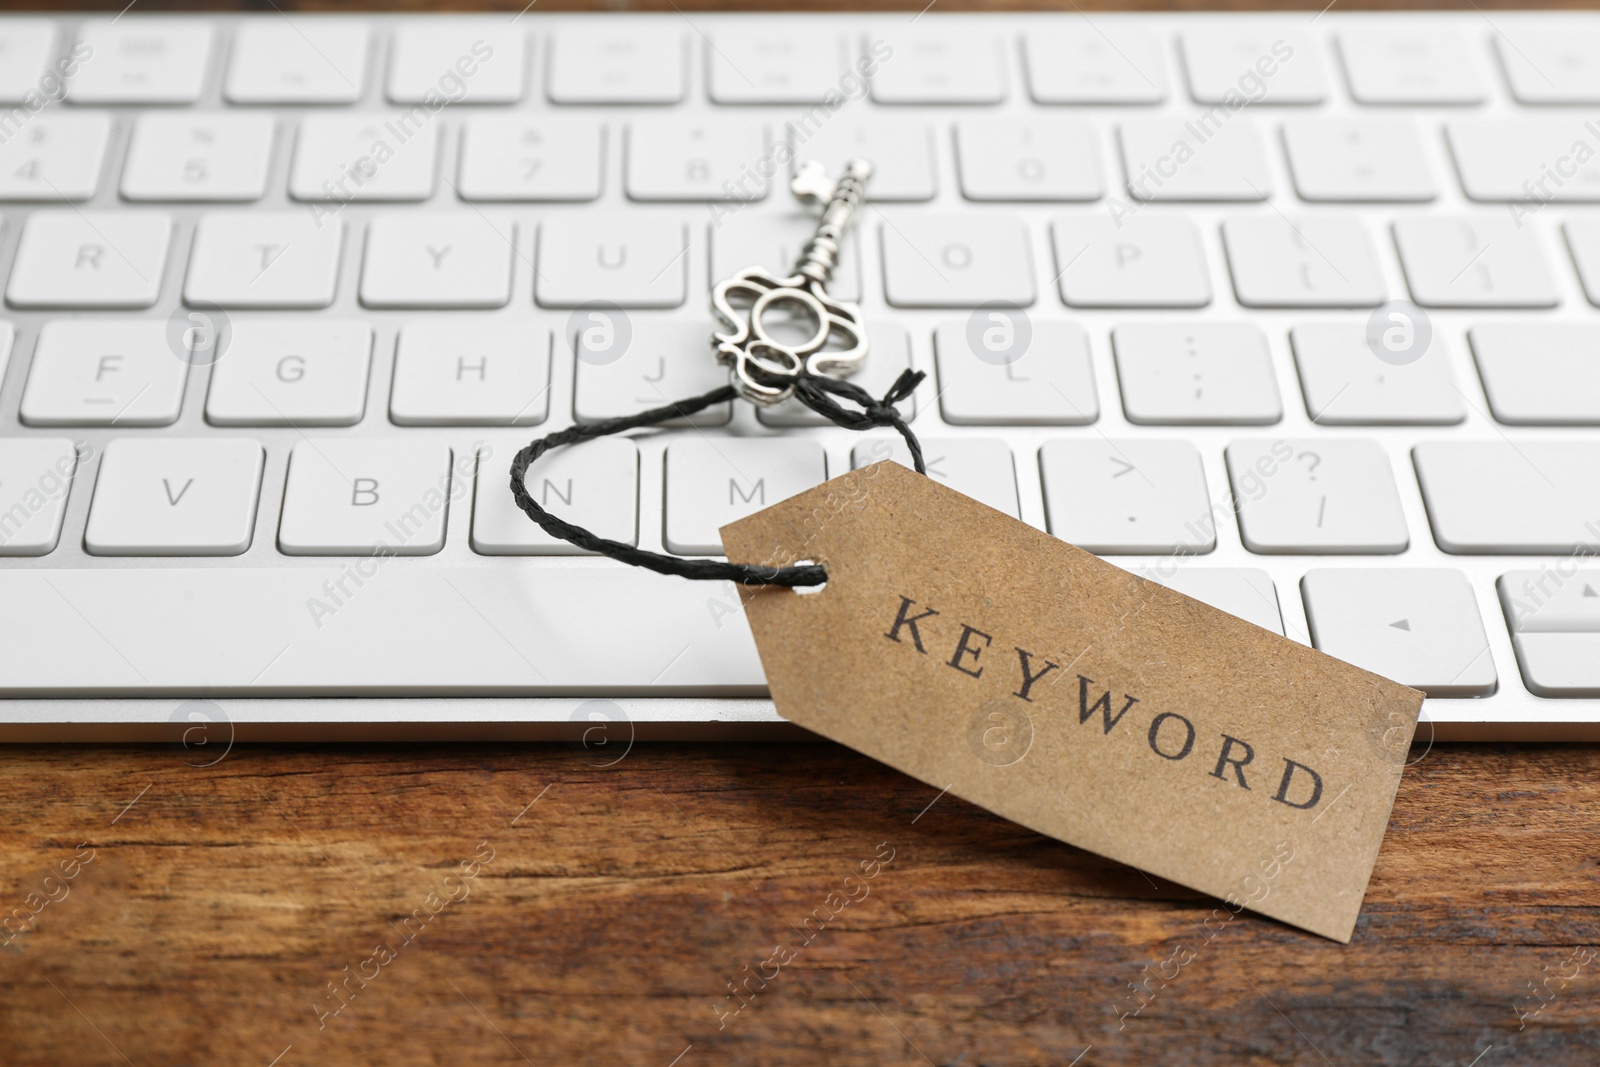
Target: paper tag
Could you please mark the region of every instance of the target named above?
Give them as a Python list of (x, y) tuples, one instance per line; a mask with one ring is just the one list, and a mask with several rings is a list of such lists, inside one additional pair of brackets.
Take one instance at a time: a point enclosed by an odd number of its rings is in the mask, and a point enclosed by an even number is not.
[(1424, 695), (1140, 578), (890, 461), (852, 472), (721, 529), (729, 559), (766, 565), (812, 560), (825, 564), (830, 581), (818, 592), (749, 586), (741, 591), (775, 706), (785, 718), (1029, 828), (1336, 940), (1348, 942), (1373, 868)]

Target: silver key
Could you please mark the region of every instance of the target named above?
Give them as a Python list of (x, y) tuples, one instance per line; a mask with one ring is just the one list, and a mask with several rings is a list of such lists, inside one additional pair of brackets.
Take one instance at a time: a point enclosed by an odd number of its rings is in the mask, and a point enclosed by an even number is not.
[[(868, 322), (869, 356), (859, 369), (850, 375), (849, 381), (876, 397), (884, 395), (904, 371), (911, 368), (911, 337), (903, 327), (893, 322)], [(792, 397), (777, 403), (757, 406), (756, 411), (759, 420), (764, 424), (774, 426), (831, 426), (831, 421)], [(919, 407), (919, 395), (925, 395), (929, 390), (926, 383), (898, 405), (898, 410), (908, 422), (914, 421)]]
[(1224, 222), (1223, 235), (1238, 301), (1248, 307), (1375, 307), (1385, 301), (1386, 291), (1377, 257), (1366, 232), (1358, 220), (1329, 214), (1293, 219), (1280, 215), (1231, 217)]
[(998, 308), (974, 313), (969, 319), (941, 321), (935, 333), (940, 405), (945, 421), (958, 425), (1087, 425), (1099, 418), (1099, 403), (1087, 336), (1077, 323), (1032, 321), (1022, 312)]
[(976, 307), (990, 302), (1029, 307), (1034, 302), (1036, 293), (1031, 265), (1032, 255), (1027, 228), (1019, 218), (993, 214), (919, 213), (887, 217), (881, 229), (886, 299), (891, 306), (914, 308)]
[(1098, 214), (1057, 218), (1051, 226), (1062, 300), (1072, 307), (1144, 307), (1199, 308), (1211, 303), (1211, 289), (1198, 230), (1188, 219), (1175, 216), (1140, 215), (1117, 222)]
[(1251, 552), (1268, 554), (1399, 553), (1408, 547), (1408, 533), (1388, 456), (1378, 442), (1358, 439), (1320, 440), (1303, 439), (1287, 440), (1239, 440), (1227, 445), (1226, 456), (1243, 543)]
[(1600, 425), (1600, 325), (1570, 322), (1480, 323), (1469, 330), (1470, 343), (1494, 418), (1502, 423), (1516, 425)]
[(112, 556), (234, 556), (247, 550), (253, 537), (263, 461), (261, 444), (249, 439), (116, 439), (106, 446), (99, 468), (84, 541), (89, 554)]
[(52, 552), (56, 548), (79, 455), (72, 441), (64, 438), (27, 437), (0, 439), (0, 557), (41, 556)]
[(1099, 199), (1104, 190), (1095, 132), (1090, 124), (1081, 120), (1045, 116), (1016, 119), (993, 117), (965, 120), (957, 124), (955, 138), (960, 183), (965, 199), (977, 201), (1066, 201)]
[(166, 321), (159, 319), (120, 320), (99, 318), (92, 320), (58, 320), (47, 322), (40, 332), (20, 405), (21, 422), (33, 426), (97, 426), (144, 427), (169, 425), (178, 419), (189, 364), (169, 343)]
[[(1015, 470), (1010, 447), (1000, 439), (965, 438), (944, 440), (932, 438), (921, 441), (927, 475), (942, 484), (1012, 517), (1020, 517)], [(887, 460), (913, 467), (909, 451), (902, 439), (895, 437), (864, 440), (856, 444), (852, 451), (852, 467), (856, 469)]]
[[(637, 546), (639, 529), (638, 508), (639, 459), (637, 445), (628, 438), (602, 437), (575, 447), (554, 449), (532, 463), (523, 482), (534, 501), (564, 519), (609, 540)], [(486, 555), (578, 555), (589, 554), (566, 541), (547, 534), (518, 508), (508, 489), (510, 460), (525, 440), (506, 439), (499, 448), (479, 451), (471, 537), (473, 551)]]
[(775, 438), (733, 438), (699, 435), (670, 441), (666, 449), (666, 498), (664, 544), (668, 551), (681, 554), (722, 553), (719, 528), (823, 482), (827, 477), (825, 455), (820, 445), (811, 440)]
[(1567, 439), (1561, 440), (1479, 441), (1428, 441), (1414, 447), (1413, 457), (1437, 545), (1447, 552), (1461, 554), (1568, 554), (1580, 551), (1593, 555), (1600, 545), (1600, 442)]
[(1420, 305), (1427, 307), (1554, 307), (1560, 299), (1532, 228), (1519, 228), (1508, 218), (1428, 215), (1404, 218), (1394, 223), (1394, 235), (1412, 297)]
[(1406, 118), (1317, 116), (1294, 116), (1283, 123), (1282, 134), (1293, 181), (1300, 198), (1309, 201), (1431, 201), (1436, 195), (1436, 187), (1423, 149), (1424, 141), (1415, 123)]
[(1105, 554), (1207, 553), (1216, 546), (1215, 510), (1225, 514), (1226, 504), (1213, 505), (1208, 501), (1202, 460), (1193, 445), (1182, 441), (1049, 440), (1041, 447), (1039, 457), (1049, 532), (1088, 551)]
[(658, 215), (608, 214), (599, 216), (549, 215), (540, 224), (535, 295), (541, 307), (576, 308), (592, 302), (603, 302), (626, 308), (674, 308), (685, 302), (687, 285), (688, 231), (677, 219)]
[(1113, 332), (1113, 345), (1125, 414), (1132, 423), (1150, 425), (1268, 425), (1280, 420), (1282, 412), (1266, 339), (1257, 327), (1243, 323), (1150, 323), (1119, 325)]
[[(814, 234), (816, 217), (801, 213), (775, 215), (767, 212), (738, 212), (720, 217), (710, 224), (710, 281), (714, 283), (751, 264), (790, 265), (797, 262), (806, 242)], [(828, 287), (831, 295), (840, 301), (855, 302), (861, 300), (861, 280), (857, 242), (848, 240), (840, 248), (836, 269)]]
[(793, 174), (804, 161), (818, 161), (829, 174), (840, 173), (852, 159), (866, 158), (872, 161), (871, 197), (874, 202), (907, 202), (932, 200), (937, 190), (932, 133), (926, 125), (905, 116), (875, 117), (857, 120), (808, 112), (788, 122), (785, 128), (794, 162)]
[(1450, 368), (1449, 344), (1442, 335), (1434, 334), (1427, 350), (1410, 363), (1396, 364), (1379, 359), (1368, 341), (1364, 324), (1354, 322), (1300, 325), (1291, 329), (1291, 340), (1307, 411), (1313, 422), (1323, 425), (1446, 425), (1462, 422), (1466, 409)]

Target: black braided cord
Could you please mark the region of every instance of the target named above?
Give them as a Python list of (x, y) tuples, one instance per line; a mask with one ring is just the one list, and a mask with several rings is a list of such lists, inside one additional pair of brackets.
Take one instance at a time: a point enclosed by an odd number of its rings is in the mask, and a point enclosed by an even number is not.
[[(554, 516), (531, 498), (524, 482), (528, 467), (550, 449), (690, 416), (712, 406), (736, 399), (735, 387), (727, 385), (695, 397), (630, 415), (571, 427), (533, 441), (516, 454), (510, 468), (510, 487), (517, 506), (551, 536), (627, 564), (670, 575), (699, 580), (729, 580), (747, 585), (816, 586), (827, 582), (825, 570), (820, 564), (773, 567), (705, 559), (689, 559), (652, 552), (599, 536), (586, 529)], [(894, 406), (909, 397), (925, 377), (925, 372), (908, 370), (902, 373), (880, 401), (859, 386), (841, 379), (804, 374), (796, 381), (795, 396), (807, 407), (843, 428), (859, 430), (885, 426), (894, 428), (905, 440), (917, 473), (927, 474), (919, 441)], [(840, 397), (856, 406), (848, 409), (834, 397)]]

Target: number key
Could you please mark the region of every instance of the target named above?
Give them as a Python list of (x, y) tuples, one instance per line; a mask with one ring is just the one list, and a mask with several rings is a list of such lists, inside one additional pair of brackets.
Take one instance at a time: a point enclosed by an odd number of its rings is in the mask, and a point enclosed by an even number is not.
[(586, 201), (598, 198), (602, 188), (602, 164), (606, 135), (605, 125), (585, 119), (514, 115), (472, 116), (465, 121), (457, 191), (463, 199), (493, 201)]
[[(732, 201), (742, 203), (765, 198), (768, 180), (757, 170), (766, 148), (766, 134), (759, 123), (737, 119), (705, 121), (655, 119), (630, 125), (627, 131), (626, 188), (630, 199), (646, 201)], [(774, 173), (778, 160), (768, 160)]]
[(1103, 194), (1101, 171), (1091, 126), (1085, 121), (1061, 118), (1011, 119), (990, 118), (962, 121), (956, 128), (956, 143), (962, 193), (967, 199), (978, 201), (1058, 201), (1095, 200)]
[(271, 116), (259, 114), (219, 113), (148, 113), (138, 117), (120, 185), (123, 197), (132, 200), (254, 201), (264, 196), (274, 127)]

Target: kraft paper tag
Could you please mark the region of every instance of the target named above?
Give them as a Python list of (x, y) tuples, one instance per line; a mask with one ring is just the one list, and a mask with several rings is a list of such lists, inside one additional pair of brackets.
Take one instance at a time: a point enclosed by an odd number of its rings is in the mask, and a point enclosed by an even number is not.
[(794, 722), (1031, 829), (1339, 941), (1349, 942), (1382, 839), (1424, 695), (1265, 630), (1128, 572), (894, 463), (885, 461), (838, 478), (721, 529), (729, 560), (767, 564), (821, 561), (830, 579), (818, 592), (750, 586), (740, 590), (777, 711)]

